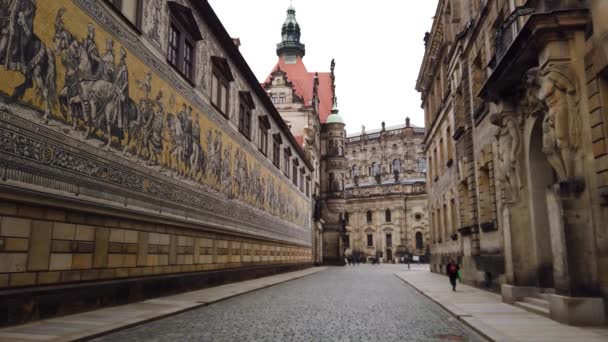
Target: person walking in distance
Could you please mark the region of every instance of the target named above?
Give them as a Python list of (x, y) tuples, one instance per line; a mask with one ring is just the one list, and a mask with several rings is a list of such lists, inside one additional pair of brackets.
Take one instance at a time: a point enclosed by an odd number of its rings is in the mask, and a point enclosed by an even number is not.
[(450, 259), (450, 260), (446, 268), (447, 270), (447, 275), (449, 276), (450, 282), (452, 286), (453, 291), (457, 290), (456, 289), (456, 280), (458, 277), (459, 268), (458, 264), (453, 260), (455, 259)]

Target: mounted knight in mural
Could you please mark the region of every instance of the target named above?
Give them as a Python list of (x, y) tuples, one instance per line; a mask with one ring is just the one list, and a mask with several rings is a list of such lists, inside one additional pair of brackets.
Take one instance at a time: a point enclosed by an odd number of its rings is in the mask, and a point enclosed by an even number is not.
[(48, 122), (52, 109), (56, 102), (55, 86), (56, 74), (55, 55), (39, 38), (34, 32), (34, 21), (37, 7), (36, 0), (2, 0), (0, 4), (0, 60), (6, 70), (20, 72), (24, 77), (23, 83), (16, 87), (9, 99), (11, 102), (22, 99), (28, 89), (35, 87), (37, 96), (44, 104), (44, 112), (43, 121)]
[(124, 48), (120, 47), (119, 61), (117, 65), (111, 65), (114, 61), (114, 45), (111, 39), (106, 40), (106, 49), (105, 56), (101, 57), (95, 41), (95, 27), (91, 23), (87, 27), (86, 38), (80, 41), (65, 26), (63, 19), (66, 10), (62, 8), (58, 11), (55, 21), (55, 50), (61, 57), (62, 63), (66, 69), (64, 84), (59, 96), (60, 107), (63, 112), (66, 108), (74, 129), (79, 128), (79, 120), (85, 124), (84, 138), (93, 137), (95, 129), (105, 131), (106, 149), (111, 146), (114, 133), (119, 141), (124, 138), (131, 126), (131, 122), (139, 119), (139, 110), (133, 100), (129, 97), (128, 78), (128, 71), (126, 61), (127, 54)]

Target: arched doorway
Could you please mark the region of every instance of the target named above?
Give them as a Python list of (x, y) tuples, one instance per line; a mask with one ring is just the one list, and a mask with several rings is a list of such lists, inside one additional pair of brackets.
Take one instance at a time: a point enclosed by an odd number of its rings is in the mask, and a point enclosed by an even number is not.
[(392, 251), (391, 249), (387, 249), (386, 252), (386, 260), (390, 262), (390, 260), (391, 262), (393, 258), (392, 255)]
[(534, 254), (530, 255), (535, 258), (535, 264), (537, 272), (538, 286), (542, 288), (550, 288), (554, 286), (553, 271), (553, 258), (551, 244), (550, 224), (547, 206), (547, 191), (556, 181), (556, 176), (545, 155), (542, 150), (543, 142), (543, 117), (538, 117), (534, 123), (530, 138), (528, 158), (529, 181), (528, 182), (530, 201), (530, 227), (534, 241)]
[(422, 232), (419, 231), (415, 233), (415, 247), (417, 251), (420, 251), (424, 249), (424, 245)]

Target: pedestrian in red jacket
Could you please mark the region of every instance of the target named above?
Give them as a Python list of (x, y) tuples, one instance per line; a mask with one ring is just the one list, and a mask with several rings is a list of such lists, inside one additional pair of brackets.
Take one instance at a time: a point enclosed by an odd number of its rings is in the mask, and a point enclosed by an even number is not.
[(459, 267), (457, 263), (452, 259), (451, 258), (446, 268), (447, 272), (448, 277), (449, 275), (450, 282), (454, 292), (456, 289), (456, 280), (458, 277)]

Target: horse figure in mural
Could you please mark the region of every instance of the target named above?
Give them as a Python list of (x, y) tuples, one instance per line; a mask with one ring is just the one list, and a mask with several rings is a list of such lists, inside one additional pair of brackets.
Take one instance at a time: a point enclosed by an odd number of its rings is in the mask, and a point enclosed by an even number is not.
[[(63, 112), (66, 108), (72, 121), (72, 127), (76, 129), (80, 118), (86, 125), (83, 135), (85, 139), (93, 135), (95, 129), (105, 131), (105, 136), (107, 140), (106, 149), (110, 148), (114, 132), (119, 140), (128, 135), (132, 122), (141, 118), (138, 106), (128, 95), (128, 73), (126, 69), (126, 50), (120, 48), (120, 60), (116, 68), (116, 77), (112, 82), (108, 80), (108, 73), (95, 45), (94, 26), (89, 23), (87, 38), (80, 41), (64, 27), (63, 20), (65, 9), (60, 9), (57, 14), (55, 24), (55, 52), (62, 55), (62, 63), (66, 69), (65, 84), (59, 96), (60, 106)], [(108, 48), (113, 48), (113, 44), (107, 43)], [(106, 52), (113, 54), (113, 50)], [(129, 147), (127, 142), (125, 149)], [(124, 75), (120, 79), (119, 75)]]
[(56, 103), (56, 73), (55, 56), (52, 50), (47, 47), (34, 32), (34, 20), (36, 12), (36, 5), (34, 1), (28, 0), (16, 0), (8, 1), (0, 1), (0, 62), (6, 70), (20, 72), (24, 77), (24, 82), (14, 88), (13, 92), (7, 101), (12, 102), (22, 99), (28, 89), (34, 87), (38, 98), (44, 103), (44, 109), (43, 122), (47, 123), (52, 109)]

